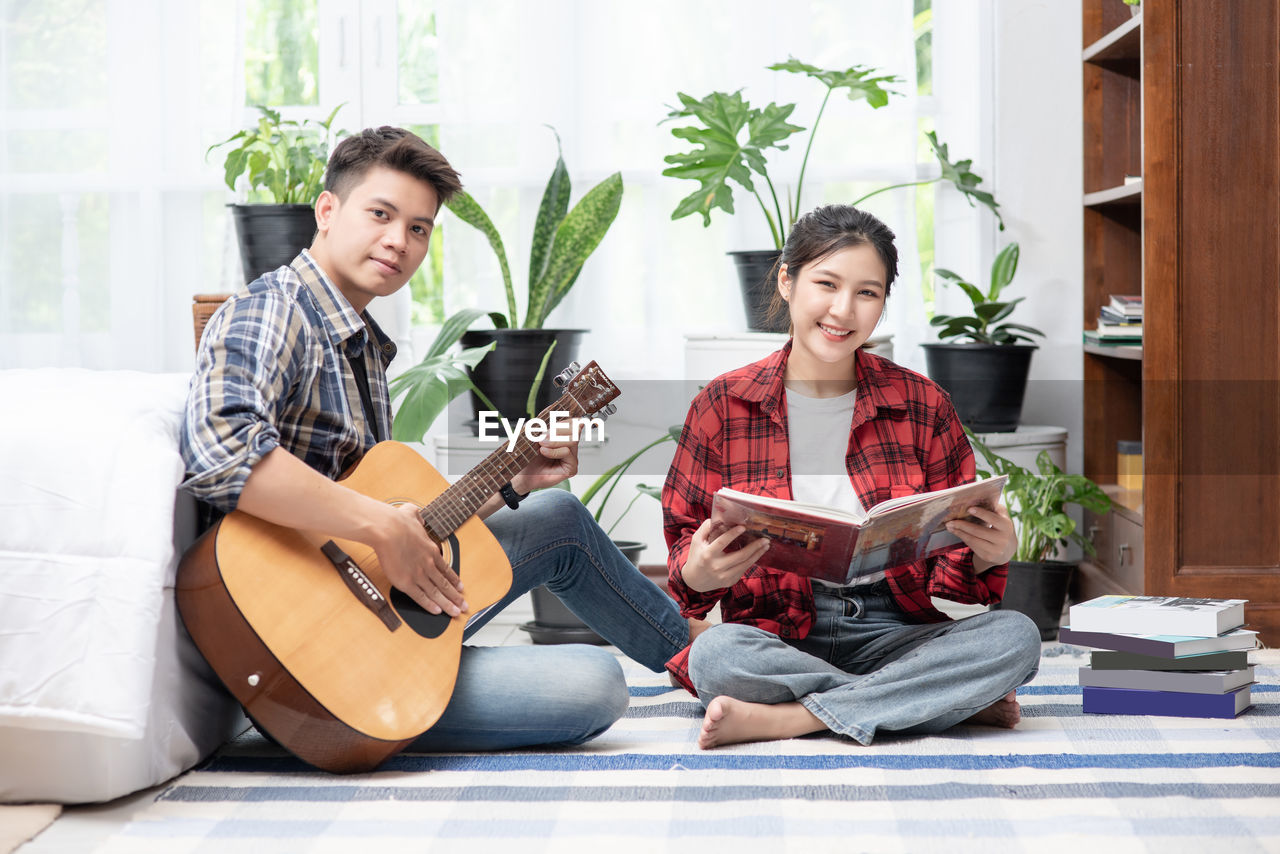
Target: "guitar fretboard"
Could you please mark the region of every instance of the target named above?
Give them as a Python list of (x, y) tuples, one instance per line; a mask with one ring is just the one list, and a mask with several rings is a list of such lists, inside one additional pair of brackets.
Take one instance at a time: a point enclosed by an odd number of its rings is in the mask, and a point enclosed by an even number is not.
[[(514, 447), (508, 451), (504, 440), (502, 445), (420, 511), (420, 517), (427, 528), (439, 540), (443, 540), (477, 512), (481, 506), (515, 475), (529, 465), (539, 453), (537, 447), (521, 432)], [(574, 418), (583, 416), (586, 410), (573, 396), (571, 392), (566, 392), (563, 396), (541, 412), (538, 417), (546, 421), (552, 411), (567, 412)]]

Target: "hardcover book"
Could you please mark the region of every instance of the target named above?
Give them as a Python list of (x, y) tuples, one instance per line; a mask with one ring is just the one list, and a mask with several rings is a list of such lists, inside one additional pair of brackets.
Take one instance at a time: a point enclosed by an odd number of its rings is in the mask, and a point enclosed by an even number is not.
[(1205, 694), (1223, 694), (1253, 683), (1254, 679), (1254, 668), (1250, 666), (1239, 670), (1198, 672), (1194, 671), (1095, 670), (1090, 667), (1082, 667), (1079, 671), (1079, 685), (1091, 687), (1137, 689), (1145, 690)]
[(1248, 654), (1245, 650), (1204, 653), (1173, 658), (1110, 650), (1096, 650), (1091, 653), (1090, 664), (1094, 670), (1135, 670), (1191, 671), (1236, 670), (1248, 667)]
[(960, 519), (974, 520), (967, 509), (976, 505), (993, 510), (1008, 477), (1000, 476), (936, 491), (890, 499), (859, 515), (838, 509), (721, 488), (714, 496), (712, 510), (713, 532), (743, 524), (747, 531), (735, 543), (736, 548), (759, 536), (770, 538), (770, 548), (761, 561), (763, 565), (842, 585), (887, 568), (924, 559), (963, 543), (944, 527), (947, 522)]
[(1208, 637), (1214, 637), (1243, 625), (1245, 600), (1174, 597), (1106, 595), (1070, 607), (1070, 626), (1076, 631), (1158, 635), (1163, 634)]
[(1249, 685), (1224, 694), (1204, 694), (1177, 692), (1095, 687), (1082, 687), (1083, 712), (1087, 714), (1112, 714), (1145, 715), (1209, 718), (1233, 718), (1251, 706), (1251, 690)]
[(1143, 297), (1140, 295), (1116, 295), (1111, 297), (1109, 307), (1113, 310), (1128, 317), (1141, 317), (1143, 313)]
[(1194, 637), (1170, 635), (1136, 635), (1100, 632), (1078, 631), (1068, 625), (1059, 629), (1059, 640), (1064, 643), (1170, 658), (1227, 650), (1248, 650), (1256, 648), (1256, 631), (1240, 629), (1215, 637)]

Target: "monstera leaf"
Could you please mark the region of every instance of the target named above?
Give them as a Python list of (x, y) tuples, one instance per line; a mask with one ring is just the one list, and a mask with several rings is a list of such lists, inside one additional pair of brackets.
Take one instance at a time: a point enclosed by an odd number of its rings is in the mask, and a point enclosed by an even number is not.
[(929, 142), (940, 165), (943, 179), (952, 183), (958, 191), (967, 196), (972, 207), (976, 201), (989, 208), (997, 218), (1000, 231), (1005, 228), (997, 203), (992, 194), (976, 189), (983, 179), (970, 171), (972, 160), (968, 159), (950, 163), (947, 144), (938, 142), (936, 132), (931, 131), (925, 135)]
[(732, 193), (727, 181), (732, 180), (750, 192), (757, 192), (752, 180), (752, 172), (768, 180), (764, 151), (769, 148), (787, 149), (781, 142), (804, 128), (786, 122), (795, 106), (771, 103), (762, 108), (753, 108), (738, 92), (730, 93), (714, 92), (700, 100), (683, 93), (677, 93), (683, 107), (671, 111), (666, 120), (693, 118), (702, 124), (678, 127), (671, 130), (674, 136), (694, 144), (694, 151), (665, 156), (664, 161), (673, 165), (661, 173), (666, 176), (695, 180), (699, 183), (699, 188), (680, 201), (671, 218), (678, 219), (696, 213), (701, 214), (705, 225), (709, 225), (711, 209), (718, 207), (730, 214), (734, 212)]
[(825, 70), (790, 57), (787, 61), (769, 66), (769, 70), (781, 71), (804, 74), (823, 83), (831, 91), (838, 89), (847, 89), (849, 101), (866, 100), (871, 107), (878, 108), (888, 105), (890, 95), (901, 94), (893, 90), (884, 89), (883, 84), (903, 83), (903, 79), (895, 75), (872, 76), (878, 69), (856, 65), (843, 70)]

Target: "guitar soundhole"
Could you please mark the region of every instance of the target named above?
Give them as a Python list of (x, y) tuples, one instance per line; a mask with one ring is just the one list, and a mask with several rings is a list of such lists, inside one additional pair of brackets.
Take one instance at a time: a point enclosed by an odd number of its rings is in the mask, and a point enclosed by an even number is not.
[[(408, 627), (424, 638), (433, 639), (442, 635), (447, 628), (452, 618), (446, 613), (432, 614), (399, 589), (391, 587), (389, 601)], [(444, 546), (444, 554), (456, 574), (461, 575), (458, 542), (454, 535), (450, 534)]]

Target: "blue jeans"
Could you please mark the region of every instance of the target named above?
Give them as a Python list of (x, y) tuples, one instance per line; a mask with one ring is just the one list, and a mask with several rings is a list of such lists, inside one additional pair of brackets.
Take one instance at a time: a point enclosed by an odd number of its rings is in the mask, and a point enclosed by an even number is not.
[[(543, 583), (596, 632), (633, 659), (657, 672), (688, 643), (688, 625), (673, 600), (621, 554), (576, 497), (562, 490), (542, 490), (527, 498), (517, 511), (503, 508), (485, 520), (512, 563), (513, 584), (503, 601), (469, 621), (463, 638), (470, 636), (516, 598)], [(628, 689), (615, 656), (599, 647), (582, 645), (463, 647), (456, 687), (443, 716), (409, 748), (421, 751), (481, 751), (537, 745), (583, 743), (604, 731), (623, 715), (628, 705)]]
[(816, 618), (807, 638), (790, 642), (760, 628), (739, 624), (716, 625), (699, 635), (690, 651), (689, 672), (703, 705), (722, 695), (749, 702), (774, 704), (798, 701), (832, 731), (869, 745), (878, 731), (923, 734), (939, 733), (986, 708), (1035, 676), (1039, 664), (1040, 636), (1033, 621), (1017, 611), (997, 610), (956, 621), (918, 625), (907, 620), (883, 581), (865, 587), (827, 588), (814, 584)]

